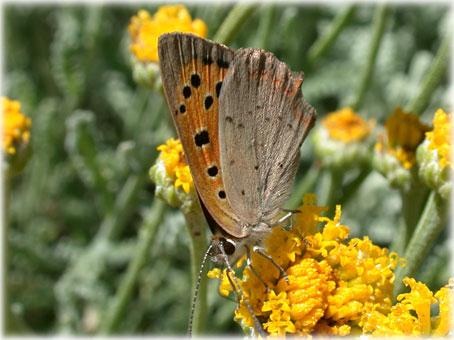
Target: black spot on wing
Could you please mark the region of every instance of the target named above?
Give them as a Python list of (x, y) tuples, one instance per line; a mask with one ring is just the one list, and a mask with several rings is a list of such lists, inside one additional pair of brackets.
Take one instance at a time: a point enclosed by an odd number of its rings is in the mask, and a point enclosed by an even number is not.
[(222, 87), (222, 81), (219, 81), (216, 85), (216, 95), (219, 99), (221, 89)]
[(205, 98), (204, 103), (205, 109), (208, 110), (212, 105), (214, 101), (212, 96), (210, 95), (209, 95)]
[(218, 197), (221, 199), (225, 199), (226, 197), (225, 191), (224, 190), (220, 190), (218, 193)]
[(202, 58), (202, 63), (205, 65), (211, 65), (213, 63), (213, 59), (209, 56), (206, 56)]
[(217, 61), (217, 65), (221, 68), (228, 68), (229, 66), (229, 62), (221, 59), (218, 59)]
[(195, 144), (199, 147), (201, 147), (209, 143), (209, 136), (208, 131), (204, 130), (200, 131), (202, 132), (197, 133), (194, 137)]
[(218, 170), (217, 166), (214, 165), (210, 167), (207, 170), (207, 172), (210, 177), (214, 177), (218, 174)]
[(191, 95), (191, 88), (189, 86), (185, 86), (183, 89), (183, 95), (186, 99), (190, 97)]
[(192, 74), (191, 77), (191, 84), (194, 88), (198, 88), (200, 86), (201, 82), (200, 76), (197, 74)]

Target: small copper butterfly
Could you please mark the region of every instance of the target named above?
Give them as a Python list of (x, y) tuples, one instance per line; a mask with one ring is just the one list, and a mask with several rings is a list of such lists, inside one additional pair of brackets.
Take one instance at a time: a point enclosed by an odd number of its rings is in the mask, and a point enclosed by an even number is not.
[(247, 48), (235, 51), (223, 45), (189, 34), (176, 32), (162, 35), (159, 39), (158, 47), (160, 68), (164, 90), (174, 123), (185, 153), (202, 208), (214, 235), (209, 251), (214, 260), (230, 266), (251, 249), (259, 245), (279, 219), (281, 207), (288, 195), (296, 173), (300, 156), (300, 147), (315, 122), (315, 110), (304, 100), (301, 90), (303, 74), (291, 72), (285, 63), (280, 62), (274, 55), (259, 49)]

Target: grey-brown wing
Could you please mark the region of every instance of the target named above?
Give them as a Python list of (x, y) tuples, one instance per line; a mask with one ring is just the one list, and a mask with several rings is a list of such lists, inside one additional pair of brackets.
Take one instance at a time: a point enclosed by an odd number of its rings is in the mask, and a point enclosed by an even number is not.
[(301, 145), (315, 121), (315, 111), (303, 98), (301, 90), (302, 74), (294, 73), (271, 53), (266, 53), (261, 50), (248, 48), (237, 51), (224, 80), (223, 90), (219, 103), (219, 134), (221, 167), (228, 200), (234, 212), (245, 222), (256, 225), (259, 221), (272, 222), (287, 197), (297, 170)]

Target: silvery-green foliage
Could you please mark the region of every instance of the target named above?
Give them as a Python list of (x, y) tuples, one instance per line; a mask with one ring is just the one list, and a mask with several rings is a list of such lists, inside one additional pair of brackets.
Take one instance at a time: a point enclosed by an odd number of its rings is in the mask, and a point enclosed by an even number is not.
[[(32, 155), (23, 173), (11, 182), (6, 243), (8, 304), (4, 312), (9, 318), (5, 330), (11, 334), (91, 335), (98, 332), (140, 243), (141, 227), (156, 199), (148, 171), (158, 155), (156, 147), (175, 135), (162, 94), (140, 86), (133, 81), (127, 29), (131, 17), (142, 7), (154, 13), (159, 4), (128, 5), (98, 4), (16, 4), (10, 2), (4, 6), (4, 35), (3, 46), (4, 74), (2, 79), (4, 95), (21, 102), (23, 111), (32, 119), (31, 136)], [(345, 4), (320, 5), (299, 3), (277, 4), (260, 5), (239, 29), (231, 43), (232, 48), (249, 47), (266, 48), (296, 71), (304, 71), (305, 77), (302, 87), (305, 98), (318, 112), (318, 125), (324, 115), (350, 103), (356, 92), (361, 68), (367, 55), (375, 4), (357, 5), (355, 13), (329, 49), (311, 65), (307, 60), (307, 54), (314, 41), (330, 28), (333, 18), (345, 9)], [(397, 105), (405, 107), (417, 93), (449, 24), (446, 5), (401, 5), (391, 6), (383, 39), (360, 114), (381, 124)], [(180, 211), (169, 208), (149, 249), (131, 296), (125, 303), (125, 312), (115, 328), (115, 334), (156, 335), (185, 334), (192, 295), (187, 231)], [(398, 197), (375, 172), (364, 180), (348, 202), (343, 202), (343, 223), (351, 227), (353, 236), (368, 235), (381, 246), (388, 246), (398, 225), (399, 205)], [(209, 316), (207, 334), (239, 331), (232, 321), (232, 311), (235, 305), (218, 296), (216, 282), (209, 282)], [(208, 37), (212, 39), (233, 6), (229, 3), (215, 4), (206, 3), (188, 5), (192, 15), (205, 21), (208, 26)], [(436, 287), (447, 282), (447, 263), (439, 260), (445, 258), (450, 242), (440, 241), (440, 250), (427, 260), (421, 274), (428, 284)], [(422, 117), (429, 124), (437, 107), (448, 108), (448, 79), (443, 79)], [(296, 181), (302, 179), (315, 159), (309, 138), (302, 148), (303, 153)], [(311, 192), (323, 193), (325, 181), (320, 180), (311, 188)], [(270, 30), (264, 36), (256, 28)], [(344, 185), (348, 183), (351, 174), (345, 174)]]

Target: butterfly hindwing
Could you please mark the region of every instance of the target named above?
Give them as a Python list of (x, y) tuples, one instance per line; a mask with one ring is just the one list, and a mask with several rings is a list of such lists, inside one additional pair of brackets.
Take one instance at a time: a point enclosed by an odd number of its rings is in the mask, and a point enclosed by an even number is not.
[(223, 174), (224, 185), (228, 188), (227, 195), (232, 209), (243, 221), (255, 226), (258, 222), (272, 223), (289, 192), (297, 170), (300, 153), (300, 147), (315, 120), (315, 111), (303, 98), (301, 90), (302, 74), (291, 72), (287, 66), (272, 55), (257, 49), (248, 48), (237, 51), (225, 78), (219, 104), (219, 134), (221, 167)]

